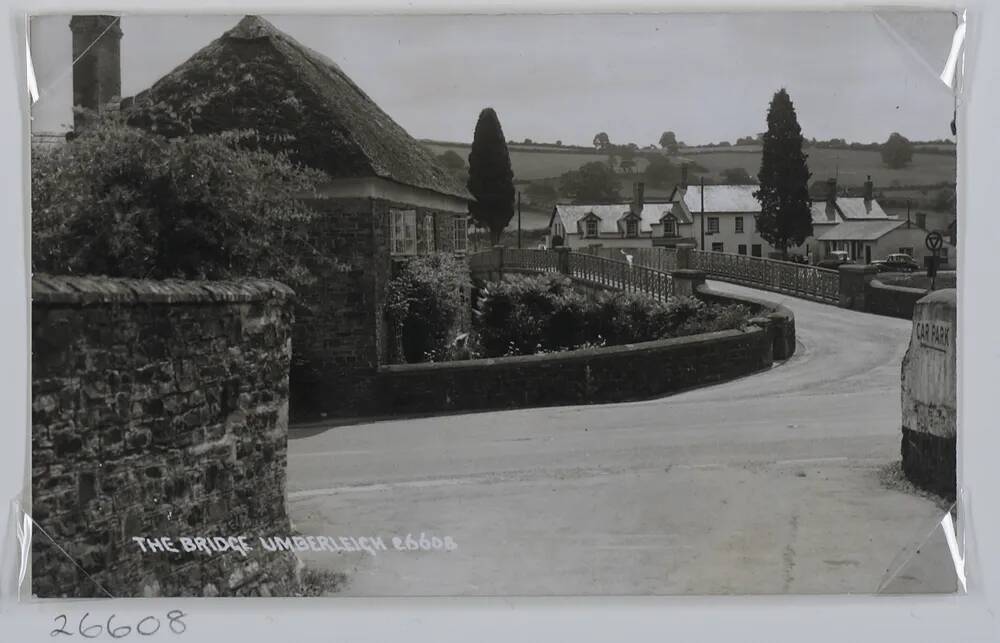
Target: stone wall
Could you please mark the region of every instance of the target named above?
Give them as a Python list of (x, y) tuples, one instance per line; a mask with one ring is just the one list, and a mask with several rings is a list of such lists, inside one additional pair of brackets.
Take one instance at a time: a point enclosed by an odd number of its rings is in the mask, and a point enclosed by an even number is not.
[(383, 411), (394, 413), (431, 412), (613, 402), (643, 399), (730, 379), (769, 368), (773, 360), (771, 339), (765, 329), (753, 327), (745, 331), (733, 330), (619, 346), (578, 350), (549, 354), (381, 367), (379, 371), (379, 401)]
[(901, 444), (902, 466), (907, 477), (917, 485), (953, 499), (956, 491), (956, 442), (957, 374), (956, 364), (957, 346), (956, 336), (957, 322), (956, 289), (947, 289), (934, 292), (920, 299), (915, 306), (910, 344), (902, 363), (902, 435)]
[(39, 596), (249, 595), (287, 592), (294, 581), (295, 559), (289, 555), (239, 554), (142, 554), (132, 537), (178, 537), (287, 534), (290, 528), (285, 507), (289, 362), (291, 353), (292, 291), (280, 283), (267, 281), (213, 282), (148, 281), (36, 275), (32, 282), (32, 494), (30, 513), (36, 524), (32, 552), (32, 592)]
[(906, 319), (912, 319), (916, 302), (927, 294), (927, 290), (887, 284), (876, 278), (867, 283), (865, 300), (867, 312)]
[(740, 304), (748, 307), (755, 315), (754, 323), (767, 331), (772, 341), (772, 352), (774, 360), (784, 360), (793, 356), (796, 349), (795, 318), (791, 310), (784, 306), (756, 298), (720, 293), (712, 290), (702, 283), (694, 287), (694, 296), (708, 303), (725, 305)]

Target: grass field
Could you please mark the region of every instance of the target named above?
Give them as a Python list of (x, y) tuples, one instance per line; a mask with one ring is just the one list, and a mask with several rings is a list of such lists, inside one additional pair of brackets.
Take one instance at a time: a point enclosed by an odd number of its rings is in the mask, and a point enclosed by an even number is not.
[[(841, 186), (860, 186), (870, 174), (877, 187), (888, 187), (894, 185), (930, 185), (956, 181), (956, 160), (954, 155), (916, 153), (910, 166), (897, 170), (886, 168), (878, 151), (808, 148), (808, 162), (814, 181), (837, 176)], [(607, 155), (576, 150), (511, 145), (509, 149), (516, 179), (521, 181), (557, 177), (586, 163), (596, 161), (607, 162)], [(728, 148), (685, 148), (674, 160), (691, 160), (706, 168), (710, 177), (718, 178), (720, 171), (741, 166), (753, 177), (758, 172), (760, 163), (760, 146), (740, 146)], [(451, 149), (466, 159), (469, 152), (469, 145), (424, 142), (436, 155)], [(643, 158), (637, 158), (637, 172), (641, 172), (647, 163)]]

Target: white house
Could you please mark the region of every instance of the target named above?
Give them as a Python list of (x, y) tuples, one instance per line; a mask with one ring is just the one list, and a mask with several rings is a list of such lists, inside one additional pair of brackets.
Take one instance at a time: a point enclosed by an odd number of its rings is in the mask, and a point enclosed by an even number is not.
[(548, 245), (559, 244), (572, 248), (591, 247), (633, 247), (657, 245), (670, 246), (683, 241), (691, 242), (690, 233), (691, 219), (672, 195), (668, 200), (648, 202), (644, 198), (644, 184), (635, 183), (633, 200), (627, 202), (600, 204), (557, 204), (553, 209), (549, 225)]

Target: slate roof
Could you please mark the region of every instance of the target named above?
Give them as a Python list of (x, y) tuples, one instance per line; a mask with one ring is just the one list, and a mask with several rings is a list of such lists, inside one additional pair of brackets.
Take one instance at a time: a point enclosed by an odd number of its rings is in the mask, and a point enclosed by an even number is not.
[[(592, 213), (599, 218), (599, 234), (618, 235), (622, 233), (624, 219), (630, 212), (630, 203), (613, 204), (556, 204), (553, 217), (559, 217), (568, 234), (579, 234), (582, 228), (580, 222)], [(679, 224), (690, 223), (690, 220), (676, 202), (645, 202), (640, 216), (639, 234), (652, 233), (652, 224), (659, 224), (662, 218), (669, 213), (674, 215)]]
[(837, 197), (836, 202), (837, 207), (843, 217), (848, 220), (863, 220), (886, 219), (890, 218), (881, 207), (875, 199), (867, 200), (862, 197)]
[[(705, 185), (704, 190), (704, 212), (709, 213), (760, 213), (760, 203), (752, 194), (759, 187), (755, 185)], [(687, 188), (683, 195), (684, 204), (691, 213), (701, 213), (701, 194), (702, 186), (691, 186)]]
[(287, 151), (292, 158), (336, 178), (379, 177), (403, 184), (465, 199), (472, 199), (465, 186), (435, 160), (432, 154), (395, 122), (330, 59), (303, 45), (258, 16), (247, 15), (231, 29), (131, 100), (122, 102), (131, 123), (156, 129), (166, 135), (183, 135), (169, 111), (190, 120), (194, 133), (255, 129), (267, 133), (261, 145), (267, 149)]
[(874, 241), (902, 225), (906, 222), (898, 219), (887, 219), (879, 220), (864, 221), (860, 220), (846, 221), (830, 228), (816, 237), (818, 241), (848, 241), (852, 240), (863, 241)]

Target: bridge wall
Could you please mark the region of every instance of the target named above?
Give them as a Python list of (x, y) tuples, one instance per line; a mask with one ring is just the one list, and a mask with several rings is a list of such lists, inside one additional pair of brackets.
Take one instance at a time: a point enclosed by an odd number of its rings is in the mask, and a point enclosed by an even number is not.
[(867, 312), (906, 319), (913, 319), (915, 304), (928, 293), (923, 289), (887, 284), (877, 278), (867, 282), (865, 298)]

